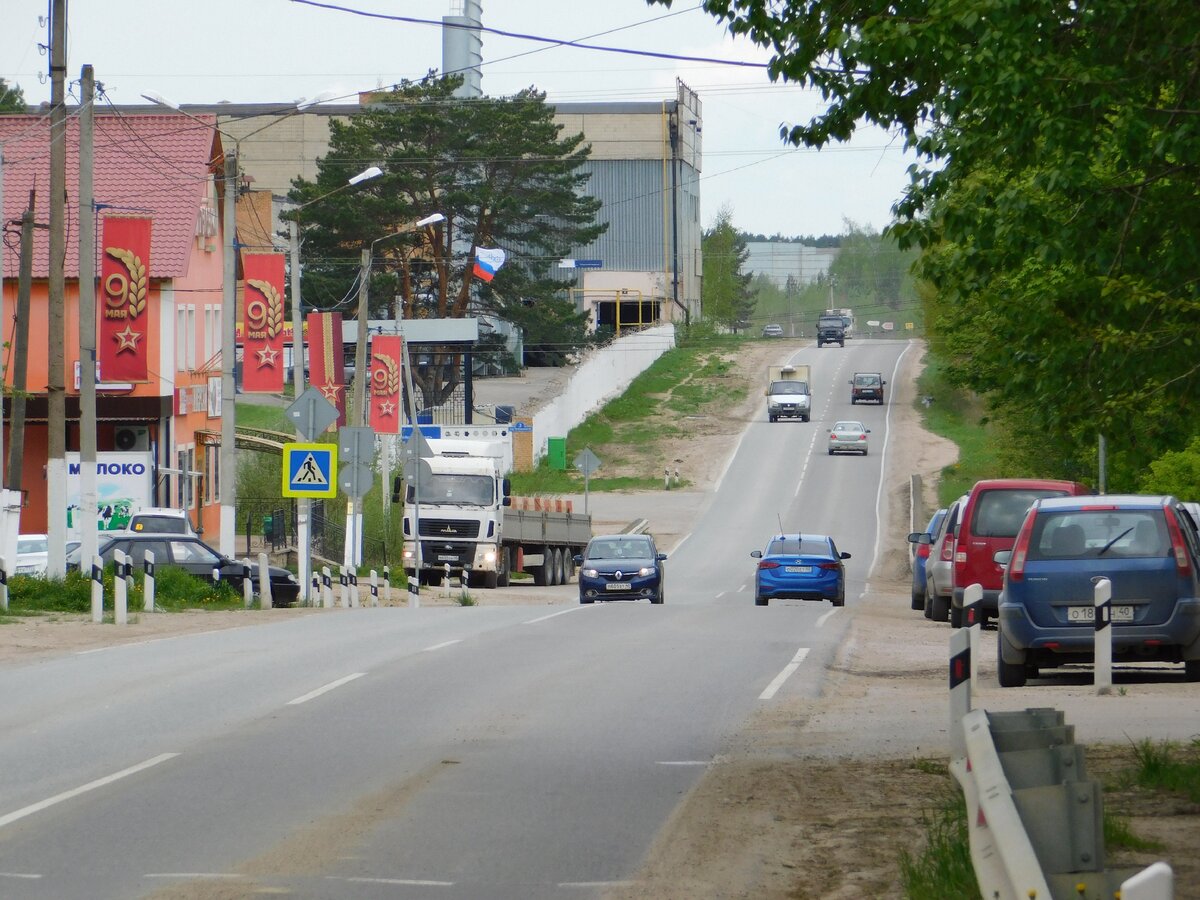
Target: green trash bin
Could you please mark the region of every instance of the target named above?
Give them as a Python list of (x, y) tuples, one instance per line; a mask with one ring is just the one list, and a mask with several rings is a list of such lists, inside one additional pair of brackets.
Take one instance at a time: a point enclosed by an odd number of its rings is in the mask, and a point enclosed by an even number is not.
[(262, 533), (264, 540), (269, 540), (273, 537), (274, 525), (273, 516), (268, 514), (263, 516)]
[(549, 467), (553, 470), (564, 471), (567, 467), (567, 450), (565, 437), (549, 437), (547, 440), (547, 455)]

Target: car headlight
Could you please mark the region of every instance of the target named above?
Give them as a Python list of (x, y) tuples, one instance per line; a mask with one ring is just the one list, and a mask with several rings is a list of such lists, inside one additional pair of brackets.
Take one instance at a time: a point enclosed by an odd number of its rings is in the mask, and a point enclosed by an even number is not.
[(644, 577), (652, 575), (655, 573), (655, 568), (651, 566), (643, 567), (639, 570), (638, 575), (640, 577)]
[(402, 556), (404, 560), (410, 560), (414, 559), (415, 554), (413, 550), (403, 550)]
[(292, 583), (297, 583), (297, 576), (294, 574), (289, 572), (287, 576), (287, 580)]
[(583, 568), (580, 573), (586, 577), (596, 577), (598, 574), (598, 570), (594, 568)]

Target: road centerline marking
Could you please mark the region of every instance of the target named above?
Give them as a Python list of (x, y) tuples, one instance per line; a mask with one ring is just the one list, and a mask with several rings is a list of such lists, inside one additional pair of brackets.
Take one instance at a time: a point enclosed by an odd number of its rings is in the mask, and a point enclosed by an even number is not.
[(759, 696), (759, 700), (768, 700), (772, 698), (787, 680), (799, 667), (809, 652), (809, 648), (801, 647), (792, 659)]
[(424, 648), (423, 652), (430, 652), (446, 648), (462, 641), (459, 638), (447, 641)]
[(298, 705), (309, 701), (354, 680), (364, 676), (366, 672), (358, 672), (343, 677), (322, 686), (301, 696), (288, 701), (286, 705)]
[(176, 757), (179, 753), (164, 753), (143, 762), (56, 795), (0, 817), (0, 828), (53, 806), (91, 791), (110, 784)]
[(559, 616), (581, 611), (589, 608), (589, 605), (581, 604), (580, 605), (565, 609), (529, 620), (524, 621), (522, 624), (528, 625), (542, 622)]

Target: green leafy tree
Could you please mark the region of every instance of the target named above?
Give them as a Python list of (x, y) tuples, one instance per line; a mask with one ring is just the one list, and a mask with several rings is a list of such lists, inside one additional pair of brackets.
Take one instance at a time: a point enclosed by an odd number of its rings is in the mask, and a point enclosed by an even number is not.
[(952, 364), (948, 375), (986, 395), (1000, 419), (1038, 427), (1041, 445), (1057, 448), (1044, 467), (1093, 465), (1097, 435), (1108, 436), (1115, 488), (1134, 488), (1138, 472), (1165, 449), (1177, 449), (1200, 425), (1200, 384), (1193, 338), (1200, 320), (1200, 151), (1197, 128), (1200, 96), (1195, 37), (1200, 31), (1200, 7), (1191, 0), (1107, 0), (1102, 4), (1052, 0), (983, 5), (965, 0), (826, 0), (781, 4), (766, 0), (707, 0), (704, 7), (773, 52), (770, 75), (817, 88), (827, 101), (811, 120), (782, 128), (787, 140), (813, 147), (848, 139), (863, 122), (890, 129), (920, 155), (909, 187), (894, 208), (900, 221), (890, 229), (903, 242), (927, 249), (920, 270), (933, 292), (926, 325)]
[[(550, 277), (550, 265), (573, 247), (593, 241), (604, 229), (594, 221), (599, 201), (583, 193), (589, 175), (580, 170), (591, 152), (581, 135), (562, 136), (543, 94), (530, 88), (507, 98), (462, 99), (452, 96), (462, 77), (430, 75), (375, 96), (369, 106), (345, 122), (331, 121), (330, 152), (319, 162), (316, 182), (297, 180), (288, 198), (298, 203), (314, 202), (299, 215), (305, 243), (304, 297), (320, 310), (344, 307), (355, 294), (360, 251), (374, 243), (370, 293), (373, 315), (390, 316), (397, 295), (406, 318), (461, 317), (487, 311), (528, 329), (526, 347), (535, 352), (542, 346), (561, 356), (586, 344), (586, 320), (565, 295), (565, 283)], [(459, 367), (441, 355), (414, 373), (427, 406), (441, 403), (457, 387)], [(475, 248), (504, 248), (508, 260), (489, 285), (473, 274)], [(386, 173), (353, 190), (340, 190), (351, 176), (370, 165), (377, 165)], [(437, 211), (446, 221), (378, 241)]]
[(9, 84), (4, 78), (0, 78), (0, 114), (23, 113), (27, 110), (23, 93), (20, 87), (14, 84)]
[(749, 255), (745, 240), (732, 224), (732, 210), (726, 206), (719, 210), (713, 226), (703, 232), (701, 246), (703, 261), (702, 305), (704, 318), (734, 331), (748, 327), (755, 306), (755, 297), (751, 288), (752, 274), (743, 270)]

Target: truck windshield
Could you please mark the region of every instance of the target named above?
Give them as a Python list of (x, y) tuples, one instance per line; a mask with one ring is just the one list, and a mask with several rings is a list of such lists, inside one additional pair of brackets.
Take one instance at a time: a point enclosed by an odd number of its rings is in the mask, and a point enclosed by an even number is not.
[[(490, 506), (494, 499), (494, 479), (485, 475), (445, 474), (435, 474), (430, 478), (423, 478), (419, 485), (420, 492), (419, 499), (421, 503), (481, 506)], [(412, 499), (412, 490), (410, 486), (408, 498)]]
[(783, 395), (803, 395), (808, 393), (807, 382), (797, 381), (778, 381), (772, 383), (770, 389), (770, 394)]
[(819, 327), (825, 327), (844, 328), (844, 320), (840, 317), (821, 317), (818, 322)]

